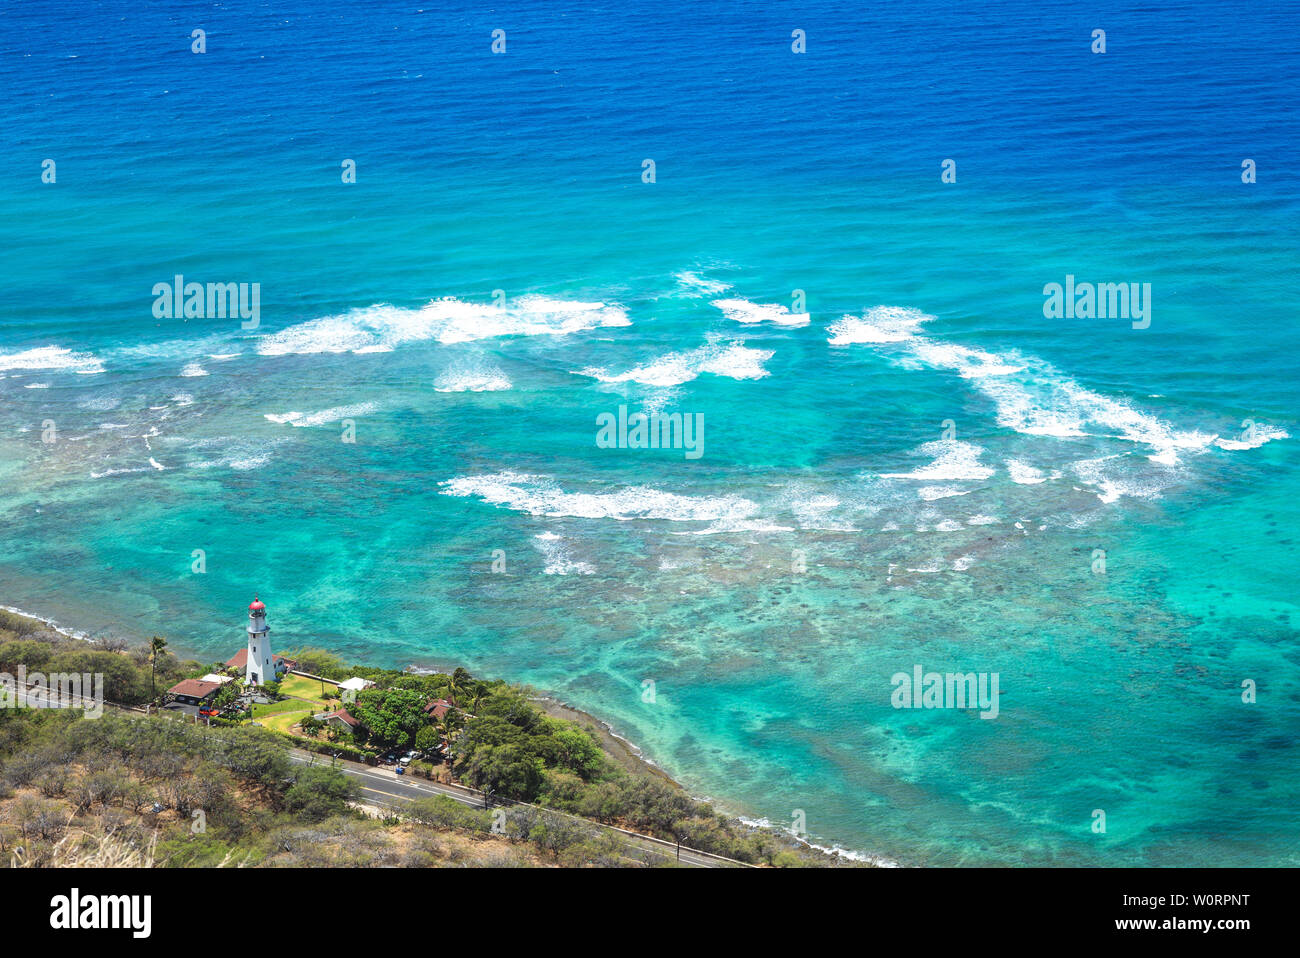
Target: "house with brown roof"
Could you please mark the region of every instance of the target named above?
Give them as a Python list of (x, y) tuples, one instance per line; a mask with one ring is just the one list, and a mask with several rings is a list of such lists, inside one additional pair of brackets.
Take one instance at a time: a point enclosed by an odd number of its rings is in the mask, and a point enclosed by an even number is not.
[(440, 698), (426, 703), (423, 709), (425, 714), (431, 721), (442, 719), (447, 713), (451, 709), (456, 707), (453, 703), (445, 699)]
[(327, 724), (332, 724), (349, 729), (354, 730), (358, 729), (361, 723), (344, 708), (341, 708), (316, 717)]
[(169, 688), (166, 694), (170, 700), (189, 705), (202, 705), (207, 703), (222, 687), (220, 683), (204, 681), (199, 679), (186, 679)]

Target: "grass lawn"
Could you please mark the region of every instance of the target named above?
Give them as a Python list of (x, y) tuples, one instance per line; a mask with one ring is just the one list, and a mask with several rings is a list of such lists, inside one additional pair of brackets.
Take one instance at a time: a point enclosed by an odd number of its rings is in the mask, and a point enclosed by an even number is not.
[(291, 727), (304, 718), (312, 714), (316, 709), (301, 709), (294, 711), (285, 711), (257, 719), (264, 727), (277, 731), (293, 734), (300, 734), (291, 732)]
[[(321, 695), (321, 681), (294, 675), (288, 675), (280, 684), (280, 690), (282, 694), (306, 700), (320, 705), (324, 705)], [(334, 683), (326, 682), (326, 688), (335, 687)]]
[[(256, 719), (285, 712), (301, 712), (308, 709), (310, 704), (297, 699), (289, 699), (282, 701), (264, 704), (256, 703), (252, 705), (252, 717)], [(319, 711), (320, 707), (315, 707), (312, 711)]]

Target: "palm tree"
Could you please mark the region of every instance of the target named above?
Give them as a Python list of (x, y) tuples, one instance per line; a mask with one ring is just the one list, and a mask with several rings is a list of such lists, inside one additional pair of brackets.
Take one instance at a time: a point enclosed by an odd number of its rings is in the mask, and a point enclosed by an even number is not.
[(151, 670), (151, 699), (156, 699), (156, 685), (155, 681), (157, 660), (167, 647), (167, 639), (156, 635), (150, 638), (149, 651), (149, 658)]
[(473, 683), (473, 702), (470, 710), (472, 714), (476, 714), (480, 703), (483, 697), (488, 691), (488, 685), (480, 680)]
[(457, 667), (449, 678), (448, 687), (448, 699), (459, 706), (460, 702), (458, 696), (469, 688), (473, 680), (471, 674), (463, 668)]
[(462, 722), (452, 710), (448, 710), (441, 719), (435, 720), (435, 727), (444, 744), (444, 755), (451, 765), (451, 744), (453, 738), (462, 726)]

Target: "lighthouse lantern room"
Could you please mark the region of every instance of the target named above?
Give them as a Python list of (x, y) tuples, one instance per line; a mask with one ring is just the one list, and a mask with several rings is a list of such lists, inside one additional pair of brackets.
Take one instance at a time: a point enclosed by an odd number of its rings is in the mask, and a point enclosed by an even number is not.
[(270, 630), (266, 624), (266, 607), (256, 595), (249, 607), (248, 644), (245, 680), (252, 685), (260, 685), (276, 679), (274, 661), (268, 635)]

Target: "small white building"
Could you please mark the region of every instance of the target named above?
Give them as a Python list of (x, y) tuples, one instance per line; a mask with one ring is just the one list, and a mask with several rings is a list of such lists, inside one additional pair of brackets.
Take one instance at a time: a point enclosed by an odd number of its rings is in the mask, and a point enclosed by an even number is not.
[(208, 673), (201, 677), (199, 681), (215, 683), (215, 684), (222, 685), (233, 681), (233, 677), (212, 673)]
[(355, 701), (357, 693), (362, 690), (372, 687), (377, 683), (360, 677), (353, 677), (343, 682), (339, 683), (339, 688), (342, 694), (341, 697), (344, 702), (350, 702)]

